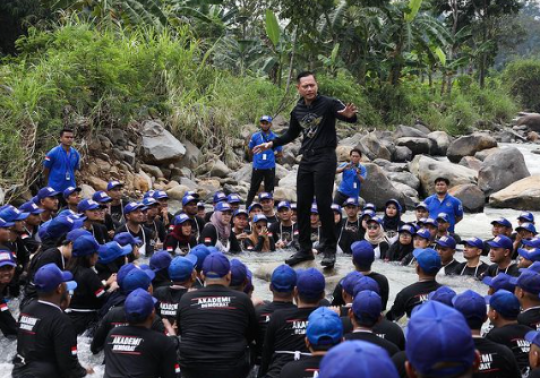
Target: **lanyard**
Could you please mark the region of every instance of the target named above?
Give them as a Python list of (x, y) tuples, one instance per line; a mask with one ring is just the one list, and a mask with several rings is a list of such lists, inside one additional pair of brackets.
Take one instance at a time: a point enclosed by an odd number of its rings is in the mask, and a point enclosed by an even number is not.
[[(475, 267), (474, 276), (477, 276), (478, 270), (480, 265), (481, 265), (480, 263)], [(463, 276), (464, 274), (464, 272), (467, 267), (466, 263), (460, 274), (460, 276)]]
[[(283, 238), (283, 225), (281, 221), (280, 223), (280, 235), (279, 235), (281, 240), (284, 241)], [(293, 238), (294, 228), (294, 222), (292, 222), (291, 229), (291, 242)]]

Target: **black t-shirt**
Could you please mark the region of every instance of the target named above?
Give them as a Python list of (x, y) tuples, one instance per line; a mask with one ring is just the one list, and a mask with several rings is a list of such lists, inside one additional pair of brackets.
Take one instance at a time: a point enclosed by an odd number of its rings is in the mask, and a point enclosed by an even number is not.
[(275, 353), (283, 351), (293, 352), (298, 351), (306, 353), (308, 352), (304, 339), (307, 326), (307, 320), (309, 316), (317, 307), (309, 308), (295, 308), (278, 310), (273, 313), (267, 328), (265, 340), (263, 347), (262, 359), (258, 377), (278, 378), (281, 370), (286, 363), (293, 361), (294, 357), (293, 354), (281, 353)]
[(92, 223), (92, 228), (88, 231), (92, 233), (94, 237), (99, 244), (104, 244), (110, 241), (111, 241), (111, 239), (108, 233), (107, 227), (103, 224), (99, 223)]
[(406, 372), (405, 365), (406, 360), (407, 362), (407, 357), (405, 351), (401, 351), (392, 356), (392, 361), (394, 364), (398, 372), (398, 376), (401, 378), (406, 378), (408, 377)]
[(492, 341), (506, 346), (513, 352), (519, 367), (522, 372), (526, 372), (529, 367), (529, 359), (530, 343), (524, 339), (527, 333), (534, 330), (530, 327), (518, 324), (511, 324), (504, 326), (491, 329), (485, 338)]
[(144, 250), (141, 250), (141, 253), (147, 257), (151, 257), (154, 252), (155, 242), (154, 238), (153, 231), (141, 225), (138, 232), (134, 233), (128, 228), (126, 224), (124, 224), (116, 230), (116, 234), (124, 232), (129, 232), (134, 238), (139, 238), (144, 245)]
[(77, 335), (70, 319), (59, 307), (47, 302), (33, 301), (21, 313), (19, 317), (17, 340), (17, 354), (25, 361), (25, 367), (15, 363), (14, 372), (25, 373), (33, 377), (86, 377), (86, 370), (80, 365), (77, 355)]
[(349, 222), (348, 219), (343, 219), (342, 226), (337, 235), (339, 241), (339, 245), (345, 254), (352, 254), (351, 247), (352, 243), (358, 241), (363, 240), (365, 234), (365, 230), (363, 229), (361, 221), (359, 219), (354, 222)]
[(540, 330), (540, 307), (534, 307), (523, 311), (518, 317), (517, 319), (519, 324), (525, 325), (530, 327), (536, 330)]
[(73, 277), (77, 283), (77, 287), (75, 290), (70, 303), (70, 309), (87, 310), (99, 310), (104, 302), (104, 297), (106, 293), (103, 284), (95, 271), (90, 268), (79, 266), (72, 269)]
[(111, 217), (115, 227), (116, 228), (120, 227), (124, 222), (124, 207), (129, 203), (128, 199), (121, 199), (120, 204), (116, 205), (111, 204), (110, 209)]
[(293, 308), (296, 308), (296, 305), (292, 302), (278, 302), (275, 301), (271, 302), (266, 302), (259, 306), (255, 309), (258, 322), (258, 329), (256, 341), (257, 349), (257, 355), (260, 359), (262, 352), (262, 347), (264, 343), (267, 327), (271, 319), (273, 313), (277, 310)]
[[(383, 275), (379, 273), (375, 272), (371, 272), (368, 274), (363, 274), (375, 280), (378, 284), (381, 298), (382, 302), (382, 310), (385, 311), (387, 305), (389, 294), (389, 286), (388, 279)], [(345, 305), (342, 295), (342, 289), (343, 291), (342, 282), (343, 279), (338, 282), (335, 288), (333, 293), (333, 297), (332, 306), (341, 306)]]
[(114, 329), (110, 332), (107, 338), (104, 351), (105, 359), (105, 371), (104, 378), (121, 378), (125, 377), (140, 378), (175, 378), (179, 376), (180, 371), (176, 354), (175, 344), (169, 337), (151, 330), (144, 327), (130, 326), (122, 326)]
[(399, 292), (396, 297), (392, 307), (386, 314), (387, 320), (397, 320), (406, 314), (409, 318), (414, 307), (428, 300), (428, 294), (433, 291), (437, 290), (442, 285), (434, 280), (429, 280), (431, 281), (417, 282), (406, 287)]
[(228, 366), (247, 357), (247, 346), (256, 338), (257, 328), (257, 321), (253, 305), (247, 294), (219, 285), (210, 285), (196, 291), (185, 293), (179, 302), (177, 322), (179, 335), (181, 335), (180, 350), (180, 365), (187, 368), (202, 369), (207, 366), (213, 370), (223, 369), (228, 372)]
[(167, 251), (173, 255), (173, 256), (184, 255), (188, 254), (191, 249), (197, 245), (197, 241), (195, 236), (193, 233), (187, 240), (183, 241), (179, 240), (169, 233), (166, 237), (164, 243), (163, 249)]
[(511, 276), (512, 276), (516, 277), (520, 275), (519, 269), (517, 265), (518, 264), (513, 263), (505, 269), (500, 269), (497, 264), (493, 264), (489, 266), (485, 273), (482, 277), (488, 276), (490, 277), (494, 277), (500, 273), (505, 273)]
[(298, 224), (294, 223), (290, 226), (286, 226), (279, 222), (275, 222), (270, 225), (268, 229), (272, 236), (275, 243), (281, 240), (285, 242), (289, 245), (294, 241), (298, 240), (299, 233), (298, 228)]
[[(207, 246), (216, 246), (218, 239), (218, 235), (216, 227), (211, 223), (207, 223), (202, 231), (199, 239), (199, 243), (204, 244)], [(230, 245), (229, 252), (241, 252), (240, 244), (236, 238), (235, 234), (231, 231), (230, 236), (228, 240), (227, 240), (221, 242)]]
[(183, 295), (187, 292), (187, 288), (182, 286), (174, 285), (161, 286), (154, 291), (153, 296), (159, 301), (157, 305), (157, 313), (163, 318), (168, 319), (171, 323), (175, 321), (177, 316), (178, 304)]
[(280, 378), (312, 378), (318, 376), (319, 366), (323, 356), (312, 356), (306, 357), (302, 356), (299, 361), (293, 361), (286, 364), (281, 371)]
[(464, 262), (458, 265), (455, 269), (455, 273), (456, 275), (465, 276), (473, 276), (477, 278), (479, 278), (485, 273), (489, 266), (489, 265), (481, 261), (477, 267), (473, 268), (471, 267), (467, 267), (467, 262)]
[(3, 334), (3, 335), (7, 337), (12, 336), (17, 336), (17, 323), (13, 317), (7, 304), (7, 302), (4, 298), (0, 296), (0, 330)]
[(280, 222), (275, 213), (273, 215), (269, 216), (270, 215), (265, 215), (267, 219), (268, 225), (269, 228), (272, 224)]
[(121, 257), (116, 260), (109, 263), (108, 264), (96, 263), (95, 268), (98, 274), (99, 279), (103, 281), (103, 280), (107, 281), (109, 279), (112, 274), (117, 273), (121, 267), (124, 263), (124, 257)]
[(452, 262), (442, 267), (443, 270), (444, 268), (444, 274), (447, 275), (454, 275), (458, 274), (457, 272), (457, 268), (458, 268), (460, 264), (457, 260), (453, 260)]
[(474, 373), (473, 378), (517, 378), (521, 377), (518, 365), (512, 351), (507, 347), (483, 338), (474, 337), (475, 348), (480, 352), (480, 364), (478, 372)]
[(335, 124), (337, 119), (346, 122), (353, 123), (357, 121), (356, 115), (350, 119), (343, 117), (339, 112), (345, 108), (345, 104), (336, 99), (320, 95), (308, 106), (301, 97), (291, 113), (290, 124), (286, 133), (274, 139), (273, 144), (273, 148), (287, 144), (296, 138), (302, 133), (303, 137), (299, 154), (303, 154), (310, 149), (316, 150), (326, 148), (335, 148), (337, 145), (337, 140)]
[(358, 332), (352, 331), (354, 332), (344, 335), (345, 340), (358, 340), (365, 341), (377, 345), (381, 347), (387, 351), (390, 357), (399, 352), (400, 350), (396, 345), (389, 341), (379, 337), (377, 334), (370, 332), (363, 332), (365, 331)]
[[(373, 328), (373, 333), (380, 338), (387, 340), (397, 346), (401, 350), (405, 350), (405, 338), (403, 330), (399, 325), (383, 317)], [(353, 329), (352, 323), (348, 315), (349, 308), (345, 307), (341, 307), (341, 318), (343, 326), (344, 334), (352, 333)]]
[(67, 262), (62, 257), (60, 250), (57, 248), (50, 248), (43, 251), (38, 252), (30, 261), (28, 268), (28, 275), (26, 284), (24, 288), (24, 302), (20, 304), (23, 305), (28, 301), (37, 298), (37, 293), (33, 281), (34, 276), (38, 269), (47, 264), (52, 263), (58, 266), (60, 270), (65, 270)]
[(414, 249), (412, 242), (410, 244), (406, 245), (401, 244), (398, 239), (396, 242), (391, 245), (387, 253), (386, 258), (390, 261), (397, 261), (401, 262), (408, 254), (411, 254)]
[(144, 225), (147, 229), (151, 230), (154, 237), (154, 241), (157, 242), (164, 242), (167, 233), (163, 223), (161, 220), (156, 218), (155, 220), (149, 223), (145, 223)]

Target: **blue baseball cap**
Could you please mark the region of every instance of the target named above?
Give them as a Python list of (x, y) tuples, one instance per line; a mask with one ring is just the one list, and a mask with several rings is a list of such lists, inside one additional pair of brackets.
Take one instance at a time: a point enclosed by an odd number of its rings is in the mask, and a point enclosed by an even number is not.
[(55, 197), (59, 195), (61, 193), (51, 187), (44, 187), (39, 190), (37, 194), (37, 200), (39, 201), (42, 199), (50, 197)]
[(308, 324), (306, 330), (306, 336), (311, 344), (316, 346), (325, 345), (331, 345), (338, 344), (343, 339), (343, 323), (337, 313), (325, 307), (319, 307), (308, 316)]
[(440, 219), (441, 220), (445, 223), (449, 223), (449, 218), (448, 214), (444, 213), (439, 213), (436, 218), (436, 220), (438, 223)]
[(119, 187), (123, 187), (123, 183), (117, 180), (112, 180), (114, 181), (109, 181), (107, 185), (107, 191), (109, 191), (115, 188)]
[(540, 261), (540, 248), (535, 248), (531, 250), (528, 250), (520, 248), (517, 251), (520, 256), (527, 260), (534, 261), (532, 262)]
[(534, 215), (530, 212), (523, 212), (518, 216), (517, 220), (522, 220), (526, 222), (533, 223), (535, 222), (535, 218)]
[(52, 219), (45, 229), (45, 233), (49, 235), (50, 238), (55, 239), (62, 237), (73, 229), (75, 225), (75, 221), (69, 216), (58, 216)]
[(466, 245), (468, 245), (475, 248), (482, 249), (483, 249), (484, 245), (484, 241), (477, 237), (473, 237), (471, 238), (470, 238), (463, 240), (463, 244)]
[(85, 235), (87, 236), (82, 236), (73, 242), (72, 255), (76, 257), (88, 256), (98, 252), (100, 245), (93, 236), (89, 235)]
[(370, 218), (376, 215), (376, 214), (373, 210), (369, 209), (366, 209), (365, 211), (364, 209), (360, 216), (361, 221), (362, 220), (366, 217), (370, 217)]
[(15, 207), (11, 205), (5, 205), (0, 211), (0, 218), (1, 218), (8, 222), (13, 222), (22, 221), (26, 219), (30, 214), (30, 213), (21, 211)]
[(194, 255), (197, 259), (195, 266), (201, 271), (205, 258), (211, 254), (211, 252), (207, 247), (207, 246), (203, 244), (199, 244), (197, 245), (191, 249), (188, 255)]
[(258, 208), (262, 210), (262, 205), (258, 203), (253, 203), (253, 204), (249, 206), (248, 211), (249, 214), (254, 208)]
[(228, 200), (226, 194), (222, 191), (218, 191), (214, 194), (213, 199), (213, 203), (215, 204), (220, 202)]
[(489, 301), (489, 306), (499, 313), (502, 316), (507, 319), (517, 319), (517, 318), (521, 311), (521, 306), (518, 298), (512, 293), (508, 291), (504, 290), (499, 290), (494, 294), (490, 297), (488, 297)]
[(369, 210), (373, 210), (371, 211), (376, 212), (377, 208), (376, 207), (373, 203), (366, 203), (363, 207), (362, 211)]
[(426, 203), (422, 201), (423, 202), (418, 203), (415, 207), (415, 209), (422, 208), (428, 210), (428, 207)]
[(401, 233), (407, 232), (408, 233), (412, 235), (414, 235), (416, 231), (416, 229), (413, 225), (409, 224), (405, 224), (400, 227), (399, 228), (398, 232)]
[(445, 248), (455, 249), (456, 247), (456, 242), (454, 238), (450, 236), (443, 236), (438, 240), (436, 241), (436, 245)]
[(313, 214), (318, 214), (318, 208), (316, 204), (313, 204), (310, 209), (310, 213)]
[(185, 257), (181, 256), (175, 257), (171, 262), (168, 269), (169, 275), (172, 281), (179, 282), (184, 282), (190, 278), (197, 262), (197, 257), (193, 254), (189, 254)]
[(364, 321), (371, 322), (376, 322), (381, 315), (382, 307), (382, 302), (381, 298), (378, 293), (369, 290), (365, 290), (358, 293), (354, 298), (352, 305), (352, 310), (357, 320), (364, 322)]
[(79, 215), (78, 213), (70, 209), (66, 208), (59, 212), (57, 216), (75, 216)]
[(165, 191), (161, 190), (155, 190), (152, 196), (153, 198), (157, 200), (162, 199), (169, 199), (169, 197)]
[(364, 266), (371, 263), (375, 260), (374, 248), (370, 243), (364, 240), (354, 242), (351, 246), (352, 258), (354, 265)]
[(62, 193), (63, 197), (67, 199), (69, 196), (76, 192), (81, 192), (82, 190), (81, 188), (77, 187), (69, 186), (71, 187), (66, 188)]
[(429, 301), (415, 308), (412, 313), (407, 330), (406, 355), (410, 363), (419, 374), (427, 376), (450, 376), (462, 374), (472, 367), (476, 354), (476, 350), (470, 329), (463, 315), (455, 309), (435, 301)]
[(4, 249), (0, 249), (0, 267), (7, 266), (5, 265), (14, 267), (18, 266), (14, 255), (11, 251)]
[(274, 120), (273, 119), (271, 116), (267, 115), (263, 115), (263, 117), (262, 115), (259, 121), (264, 121), (270, 123)]
[(123, 233), (119, 233), (114, 236), (113, 240), (117, 242), (121, 245), (123, 246), (128, 245), (128, 244), (132, 246), (139, 245), (143, 242), (142, 241), (139, 237), (135, 237), (129, 232), (121, 232)]
[(512, 240), (508, 237), (503, 235), (499, 235), (496, 237), (491, 241), (487, 242), (490, 247), (497, 248), (501, 248), (506, 249), (513, 250), (513, 244)]
[(482, 296), (476, 292), (471, 290), (467, 290), (460, 294), (455, 296), (452, 301), (453, 307), (462, 314), (468, 320), (475, 320), (481, 323), (483, 323), (485, 320), (487, 312), (486, 299)]
[(77, 228), (68, 232), (66, 236), (66, 240), (72, 242), (76, 241), (79, 238), (83, 236), (89, 236), (93, 237), (93, 234), (83, 228)]
[(256, 214), (253, 219), (253, 223), (257, 223), (262, 221), (268, 223), (268, 221), (267, 217), (263, 214)]
[(128, 245), (122, 247), (118, 242), (112, 241), (102, 245), (98, 250), (99, 256), (99, 262), (106, 265), (112, 262), (120, 257), (128, 255), (132, 252), (132, 246), (128, 244)]
[(331, 208), (333, 211), (338, 213), (341, 214), (342, 210), (341, 206), (335, 203), (331, 205)]
[(309, 268), (307, 269), (298, 271), (297, 288), (299, 294), (308, 298), (316, 298), (324, 294), (325, 286), (325, 279), (323, 274), (314, 268)]
[(277, 206), (277, 207), (278, 212), (279, 210), (284, 208), (291, 209), (291, 205), (289, 201), (280, 201)]
[(132, 291), (126, 298), (124, 304), (124, 311), (126, 315), (126, 319), (129, 321), (144, 321), (151, 315), (154, 310), (157, 300), (147, 291), (141, 288), (139, 288)]
[(513, 292), (515, 289), (515, 284), (512, 283), (512, 279), (513, 277), (505, 273), (500, 273), (494, 277), (486, 276), (482, 280), (482, 282), (497, 291), (501, 290), (505, 290)]
[(438, 227), (438, 223), (435, 219), (431, 218), (427, 218), (421, 223), (425, 226), (426, 225), (431, 225), (436, 228)]
[(202, 266), (202, 270), (205, 276), (209, 278), (221, 278), (227, 275), (231, 270), (231, 265), (229, 260), (226, 256), (221, 253), (217, 252), (218, 253), (213, 253), (207, 256), (204, 261)]
[(525, 335), (524, 339), (529, 342), (529, 343), (534, 344), (537, 346), (540, 346), (540, 332), (538, 331), (530, 331)]
[(172, 224), (175, 225), (180, 225), (184, 223), (190, 221), (191, 223), (191, 218), (186, 214), (184, 213), (182, 213), (174, 217)]
[(524, 291), (536, 295), (540, 294), (540, 274), (530, 270), (523, 273), (518, 277), (514, 277), (510, 280), (515, 286), (520, 288)]
[(154, 194), (155, 194), (155, 190), (151, 189), (152, 190), (149, 190), (144, 194), (143, 199), (146, 198), (153, 198)]
[(441, 260), (439, 254), (434, 250), (430, 248), (424, 249), (416, 249), (413, 251), (413, 255), (416, 259), (421, 269), (426, 273), (431, 274), (435, 274), (440, 270), (441, 266)]
[(123, 284), (124, 279), (131, 270), (136, 269), (137, 269), (136, 265), (132, 263), (128, 263), (121, 266), (117, 274), (117, 282), (121, 289), (122, 290), (124, 291)]
[(124, 208), (124, 214), (128, 214), (137, 210), (142, 209), (145, 207), (142, 203), (138, 202), (129, 202)]
[(394, 364), (385, 349), (379, 346), (369, 342), (355, 340), (353, 341), (345, 341), (330, 349), (323, 358), (320, 365), (318, 378), (398, 378), (399, 375)]
[(241, 203), (241, 198), (238, 194), (232, 193), (227, 196), (227, 200), (226, 201), (230, 204), (237, 204)]
[(357, 271), (355, 271), (348, 273), (341, 281), (341, 285), (343, 290), (348, 294), (352, 296), (353, 296), (354, 292), (354, 288), (358, 282), (364, 275)]
[(71, 272), (67, 271), (61, 271), (56, 264), (50, 263), (39, 268), (34, 277), (34, 285), (37, 291), (46, 293), (55, 290), (60, 284), (65, 282), (67, 286), (67, 291), (72, 291), (76, 289), (77, 283), (73, 280), (73, 276)]
[(353, 297), (355, 297), (360, 293), (364, 291), (372, 291), (377, 293), (380, 294), (380, 289), (379, 284), (375, 280), (370, 277), (366, 276), (361, 276), (357, 281), (354, 287), (353, 292)]
[[(14, 222), (9, 222), (5, 220), (2, 218), (0, 218), (0, 228), (8, 228), (14, 226)], [(43, 225), (42, 226), (43, 228)]]
[(82, 199), (77, 206), (77, 209), (78, 213), (84, 213), (85, 211), (99, 209), (101, 208), (99, 204), (95, 201), (91, 199)]
[(244, 283), (247, 277), (247, 272), (248, 270), (245, 264), (238, 259), (235, 258), (230, 260), (231, 282), (230, 286), (238, 286)]
[(184, 196), (182, 199), (182, 206), (185, 206), (191, 202), (197, 202), (197, 198), (196, 198), (192, 196)]
[(142, 210), (144, 210), (147, 208), (154, 206), (158, 206), (159, 204), (159, 203), (156, 199), (151, 197), (146, 197), (148, 198), (144, 198), (141, 202), (145, 209)]
[(184, 197), (190, 196), (196, 198), (196, 199), (200, 198), (200, 195), (196, 192), (198, 191), (193, 190), (189, 190), (184, 193)]
[(437, 290), (433, 291), (428, 294), (428, 299), (431, 300), (437, 301), (452, 307), (453, 305), (452, 299), (456, 296), (456, 292), (447, 286), (442, 286), (437, 289)]
[(140, 267), (135, 266), (134, 268), (130, 269), (124, 277), (122, 281), (122, 290), (128, 293), (140, 288), (147, 291), (156, 275), (149, 269), (144, 269)]
[(287, 293), (292, 292), (297, 283), (297, 274), (294, 269), (287, 265), (285, 264), (279, 266), (273, 271), (271, 279), (271, 285), (273, 290), (277, 292)]
[(163, 270), (168, 269), (173, 259), (170, 253), (164, 250), (160, 250), (160, 251), (155, 252), (152, 256), (149, 261), (149, 265), (151, 269), (155, 272), (158, 272)]
[(535, 261), (529, 267), (525, 268), (521, 268), (518, 270), (522, 273), (528, 272), (531, 273), (540, 273), (540, 261)]
[(226, 202), (222, 201), (223, 202), (218, 202), (215, 207), (215, 211), (218, 212), (223, 212), (227, 211), (232, 212), (232, 209), (230, 205)]
[(529, 240), (522, 240), (522, 243), (526, 246), (532, 247), (535, 248), (540, 248), (540, 237), (535, 237)]
[(381, 217), (377, 216), (373, 216), (373, 217), (370, 218), (372, 219), (367, 220), (367, 223), (369, 223), (373, 222), (378, 224), (381, 225), (383, 224), (383, 221)]
[(93, 194), (92, 199), (98, 203), (102, 204), (112, 202), (113, 199), (104, 191), (98, 191)]
[(19, 207), (19, 210), (33, 215), (37, 215), (43, 213), (45, 210), (39, 207), (32, 201), (28, 201)]
[(516, 226), (516, 231), (525, 230), (530, 232), (536, 235), (537, 233), (536, 229), (534, 224), (530, 223), (526, 222), (528, 223), (523, 223), (523, 224), (517, 227)]
[(273, 197), (272, 193), (266, 192), (260, 192), (258, 196), (259, 201), (262, 201), (268, 199), (273, 199)]
[(492, 225), (496, 224), (501, 225), (508, 228), (512, 228), (512, 226), (511, 222), (506, 219), (507, 218), (501, 217), (496, 219), (491, 222)]
[(239, 215), (245, 215), (246, 217), (250, 217), (249, 216), (248, 212), (244, 209), (238, 209), (234, 211), (233, 216), (234, 217), (238, 216)]
[(359, 207), (358, 197), (350, 197), (345, 200), (342, 206), (345, 207), (350, 206), (355, 207)]

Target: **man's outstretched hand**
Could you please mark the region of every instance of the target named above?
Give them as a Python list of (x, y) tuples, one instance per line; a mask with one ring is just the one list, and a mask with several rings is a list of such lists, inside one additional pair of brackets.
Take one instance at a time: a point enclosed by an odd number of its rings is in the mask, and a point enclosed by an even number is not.
[(272, 142), (267, 142), (254, 147), (252, 151), (253, 151), (253, 154), (258, 154), (263, 152), (271, 148), (272, 146)]
[(352, 103), (350, 103), (346, 105), (345, 108), (340, 111), (338, 111), (338, 113), (347, 118), (352, 118), (357, 112), (358, 114), (358, 108)]

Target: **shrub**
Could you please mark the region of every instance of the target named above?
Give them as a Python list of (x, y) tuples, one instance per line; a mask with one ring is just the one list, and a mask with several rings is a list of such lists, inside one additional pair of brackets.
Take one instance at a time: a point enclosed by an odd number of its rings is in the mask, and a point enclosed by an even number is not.
[(508, 87), (509, 91), (524, 108), (529, 111), (540, 112), (540, 61), (531, 59), (529, 60), (520, 60), (512, 62), (507, 66), (502, 75), (503, 83)]

